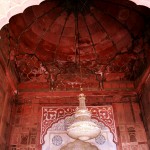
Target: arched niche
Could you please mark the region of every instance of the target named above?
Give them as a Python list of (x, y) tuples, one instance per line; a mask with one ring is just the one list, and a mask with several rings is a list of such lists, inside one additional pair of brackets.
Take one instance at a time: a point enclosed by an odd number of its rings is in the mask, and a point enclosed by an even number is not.
[[(43, 107), (42, 110), (41, 129), (40, 139), (42, 147), (42, 150), (46, 150), (51, 149), (59, 150), (62, 146), (64, 146), (70, 142), (71, 142), (75, 141), (67, 135), (66, 130), (68, 126), (72, 124), (74, 117), (73, 115), (75, 111), (76, 107)], [(96, 146), (100, 148), (99, 149), (103, 150), (105, 149), (116, 150), (117, 137), (115, 123), (114, 117), (113, 110), (112, 106), (108, 105), (109, 106), (87, 106), (88, 110), (92, 113), (92, 121), (96, 123), (101, 129), (101, 134), (96, 138), (87, 141)]]
[(44, 137), (44, 143), (42, 146), (42, 150), (50, 150), (48, 149), (60, 150), (71, 146), (71, 147), (75, 146), (74, 144), (80, 145), (81, 143), (85, 145), (85, 147), (88, 145), (92, 147), (94, 148), (92, 149), (98, 148), (96, 149), (103, 150), (107, 149), (112, 150), (117, 150), (116, 148), (116, 144), (113, 140), (113, 135), (110, 131), (110, 129), (101, 122), (99, 122), (95, 119), (92, 119), (92, 121), (96, 123), (101, 129), (101, 132), (99, 136), (95, 138), (84, 142), (76, 141), (76, 140), (69, 137), (66, 132), (66, 128), (72, 123), (73, 117), (74, 116), (69, 116), (64, 119), (59, 120), (58, 122), (53, 124), (51, 128), (48, 129), (46, 134)]

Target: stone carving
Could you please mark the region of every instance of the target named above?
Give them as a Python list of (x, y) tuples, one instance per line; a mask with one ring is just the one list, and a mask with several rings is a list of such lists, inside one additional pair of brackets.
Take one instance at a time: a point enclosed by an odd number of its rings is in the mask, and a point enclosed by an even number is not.
[(70, 143), (65, 146), (64, 146), (59, 150), (97, 150), (99, 149), (95, 146), (87, 142), (84, 142), (79, 140), (75, 140), (75, 141)]
[(52, 127), (52, 125), (60, 120), (65, 118), (65, 117), (73, 115), (75, 111), (75, 107), (73, 108), (67, 108), (51, 107), (53, 108), (49, 107), (43, 107), (42, 109), (42, 113), (41, 128), (41, 135), (40, 137), (41, 141), (40, 141), (42, 145), (44, 141), (44, 136), (46, 133), (48, 128)]
[(28, 143), (28, 138), (29, 138), (27, 134), (23, 134), (21, 137), (21, 144), (27, 145)]
[(95, 138), (96, 143), (100, 145), (102, 145), (106, 142), (106, 138), (101, 134)]
[[(70, 16), (66, 16), (67, 13), (63, 13), (63, 15), (57, 16), (60, 12), (62, 8), (67, 7), (64, 3), (59, 10), (56, 6), (58, 1), (46, 1), (37, 6), (33, 6), (27, 9), (21, 14), (17, 15), (10, 20), (10, 26), (3, 28), (4, 35), (2, 34), (1, 39), (6, 42), (7, 48), (6, 48), (10, 56), (10, 60), (14, 63), (21, 81), (30, 81), (47, 82), (50, 86), (50, 90), (62, 90), (79, 89), (81, 84), (83, 88), (90, 90), (97, 89), (103, 89), (104, 83), (105, 81), (136, 80), (146, 67), (146, 56), (144, 51), (145, 47), (144, 42), (140, 42), (141, 40), (132, 39), (131, 33), (124, 27), (129, 25), (128, 24), (120, 25), (123, 23), (118, 19), (118, 15), (114, 15), (112, 19), (113, 20), (110, 30), (115, 28), (117, 35), (110, 32), (102, 34), (102, 30), (98, 21), (91, 17), (85, 15), (85, 19), (87, 16), (87, 20), (94, 20), (91, 26), (87, 21), (87, 25), (91, 31), (91, 37), (87, 30), (84, 31), (82, 28), (86, 28), (84, 19), (79, 17), (80, 22), (78, 23), (83, 25), (83, 27), (78, 27), (78, 34), (73, 32), (70, 37), (65, 35), (70, 35), (70, 31), (74, 31), (77, 23), (71, 20), (76, 20), (71, 12)], [(36, 66), (32, 63), (35, 68), (30, 68), (30, 58), (24, 59), (25, 56), (20, 57), (20, 55), (34, 55), (38, 60), (37, 65), (40, 61), (40, 66)], [(128, 13), (130, 10), (126, 8), (120, 9), (118, 5), (117, 7), (119, 11), (116, 14), (120, 13), (119, 18), (124, 19), (128, 18)], [(134, 29), (137, 33), (136, 34), (143, 32), (142, 28), (144, 22), (141, 21), (138, 27)], [(97, 17), (103, 15), (94, 8), (93, 16)], [(69, 28), (62, 25), (66, 17), (69, 18), (65, 21), (71, 26)], [(138, 13), (132, 13), (132, 18), (138, 16), (140, 21), (142, 19)], [(18, 66), (18, 55), (23, 63)], [(137, 23), (137, 18), (131, 22), (131, 26)], [(113, 11), (108, 11), (106, 16), (110, 17)], [(109, 26), (107, 19), (104, 21), (105, 27)], [(80, 66), (82, 66), (82, 80), (80, 73)], [(64, 28), (64, 32), (60, 35), (61, 28)], [(93, 9), (97, 2), (95, 1), (92, 5)], [(60, 26), (56, 20), (60, 20), (61, 24)], [(15, 0), (14, 4), (18, 4), (18, 0)], [(1, 42), (1, 46), (4, 47), (3, 42)], [(59, 35), (61, 40), (58, 43)], [(72, 11), (73, 11), (74, 5), (72, 5)], [(77, 45), (78, 49), (73, 47)], [(19, 1), (19, 5), (23, 4)], [(144, 39), (143, 35), (140, 39)], [(102, 8), (101, 3), (100, 2), (99, 4)], [(135, 35), (138, 37), (142, 35)], [(28, 0), (22, 0), (25, 2)], [(5, 29), (8, 32), (4, 32)], [(85, 34), (88, 36), (85, 38)], [(78, 38), (75, 41), (74, 38)], [(72, 0), (69, 5), (73, 2)], [(45, 69), (49, 72), (44, 71)], [(130, 50), (133, 49), (133, 52)], [(7, 11), (7, 7), (5, 7)], [(113, 35), (111, 39), (111, 35)]]
[(137, 142), (136, 136), (136, 132), (134, 127), (128, 127), (127, 130), (128, 128), (129, 139), (130, 137), (130, 142)]
[(53, 90), (56, 88), (56, 84), (55, 86), (57, 80), (57, 76), (61, 73), (60, 69), (59, 69), (57, 64), (46, 64), (47, 72), (48, 70), (49, 75), (50, 89)]
[[(50, 129), (53, 125), (54, 124), (65, 118), (73, 115), (75, 111), (76, 107), (67, 107), (62, 108), (56, 107), (43, 107), (42, 110), (41, 130), (40, 141), (42, 145), (44, 141), (44, 137), (49, 127)], [(113, 111), (112, 106), (99, 106), (97, 107), (87, 107), (92, 114), (92, 121), (93, 119), (97, 121), (93, 121), (102, 127), (101, 126), (103, 125), (98, 123), (99, 122), (101, 122), (111, 130), (109, 131), (113, 134), (114, 138), (114, 142), (117, 142), (117, 137), (116, 132), (115, 123), (113, 115)], [(69, 122), (66, 120), (67, 123), (66, 126), (73, 120), (71, 118)], [(53, 128), (60, 128), (57, 126)], [(60, 129), (62, 129), (61, 126)]]
[(63, 140), (61, 136), (57, 135), (55, 135), (52, 139), (52, 141), (53, 145), (58, 146), (60, 146), (62, 144)]
[(29, 81), (42, 82), (46, 82), (48, 77), (48, 73), (45, 67), (46, 66), (43, 66), (42, 62), (39, 61), (34, 55), (30, 55), (26, 54), (27, 55), (18, 55), (16, 58), (16, 64), (20, 73), (20, 77), (21, 81)]

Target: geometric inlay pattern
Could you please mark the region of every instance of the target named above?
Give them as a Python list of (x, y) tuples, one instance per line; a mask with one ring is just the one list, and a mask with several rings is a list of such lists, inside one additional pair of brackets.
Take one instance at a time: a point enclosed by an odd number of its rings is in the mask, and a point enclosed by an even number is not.
[(106, 142), (106, 138), (101, 134), (95, 138), (95, 142), (100, 145), (102, 145)]
[(63, 143), (61, 142), (63, 141), (61, 136), (57, 135), (55, 135), (52, 139), (52, 141), (53, 145), (58, 146), (59, 146)]

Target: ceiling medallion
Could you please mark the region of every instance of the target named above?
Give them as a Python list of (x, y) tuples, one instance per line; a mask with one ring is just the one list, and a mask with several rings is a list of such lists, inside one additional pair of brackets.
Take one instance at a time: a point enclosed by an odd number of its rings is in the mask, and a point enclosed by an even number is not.
[(95, 138), (96, 137), (99, 135), (101, 130), (100, 129), (95, 123), (91, 121), (91, 114), (86, 107), (85, 103), (85, 99), (86, 99), (84, 94), (82, 93), (80, 94), (79, 95), (79, 106), (76, 110), (75, 115), (75, 120), (72, 125), (69, 126), (67, 130), (67, 134), (72, 138), (74, 139), (78, 139), (84, 141)]

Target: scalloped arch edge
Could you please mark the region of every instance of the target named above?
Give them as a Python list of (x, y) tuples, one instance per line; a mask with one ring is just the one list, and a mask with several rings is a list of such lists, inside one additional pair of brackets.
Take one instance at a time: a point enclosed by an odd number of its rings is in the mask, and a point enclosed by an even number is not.
[[(17, 0), (11, 0), (7, 2), (5, 0), (1, 0), (0, 5), (1, 7), (5, 7), (3, 6), (5, 5), (6, 10), (4, 12), (4, 8), (2, 9), (0, 9), (0, 30), (5, 24), (9, 23), (9, 19), (13, 16), (17, 14), (22, 13), (27, 7), (35, 5), (39, 5), (40, 3), (44, 1), (45, 0), (25, 0), (21, 3)], [(150, 1), (148, 0), (129, 0), (131, 1), (138, 5), (142, 5), (147, 7), (150, 8)], [(13, 4), (14, 2), (14, 5), (11, 6), (11, 4)], [(10, 9), (7, 10), (7, 8), (8, 8)], [(1, 5), (2, 3), (3, 5)]]

